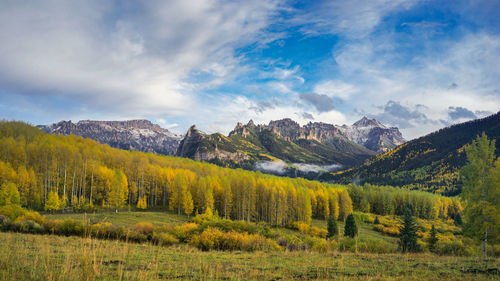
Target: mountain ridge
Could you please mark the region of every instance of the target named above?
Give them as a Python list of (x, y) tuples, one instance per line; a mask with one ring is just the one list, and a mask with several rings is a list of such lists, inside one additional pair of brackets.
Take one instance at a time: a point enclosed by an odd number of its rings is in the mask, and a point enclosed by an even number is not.
[(321, 179), (327, 181), (339, 183), (368, 183), (382, 185), (390, 185), (423, 190), (451, 195), (460, 193), (462, 184), (459, 177), (459, 170), (467, 161), (463, 148), (484, 131), (490, 139), (496, 140), (496, 155), (500, 156), (500, 112), (487, 117), (449, 126), (421, 137), (407, 142), (388, 152), (381, 154), (358, 166), (331, 174), (322, 174)]
[(98, 142), (107, 144), (113, 147), (129, 150), (134, 150), (169, 155), (173, 155), (177, 149), (178, 144), (182, 137), (172, 133), (169, 130), (162, 128), (148, 120), (138, 119), (137, 120), (115, 121), (106, 121), (82, 120), (75, 123), (71, 121), (62, 121), (49, 125), (39, 125), (38, 127), (48, 133), (68, 135), (72, 134), (96, 140)]

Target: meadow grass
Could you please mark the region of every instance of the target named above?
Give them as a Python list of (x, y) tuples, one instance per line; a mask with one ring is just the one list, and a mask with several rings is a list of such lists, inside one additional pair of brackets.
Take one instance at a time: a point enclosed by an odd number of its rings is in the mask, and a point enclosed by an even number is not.
[(211, 251), (205, 252), (184, 244), (167, 247), (161, 247), (148, 244), (133, 244), (119, 241), (99, 240), (87, 238), (11, 233), (0, 233), (0, 280), (7, 280), (403, 280), (500, 280), (500, 259), (483, 260), (475, 257), (443, 257), (430, 254), (360, 254), (335, 252), (323, 254), (308, 251), (234, 252)]
[(48, 214), (44, 216), (49, 220), (62, 219), (73, 219), (81, 221), (89, 221), (93, 223), (102, 222), (109, 222), (118, 226), (130, 227), (139, 222), (149, 222), (157, 226), (167, 225), (165, 224), (174, 225), (180, 225), (187, 221), (188, 217), (185, 215), (181, 215), (168, 211), (131, 211), (111, 212), (80, 213), (72, 213)]

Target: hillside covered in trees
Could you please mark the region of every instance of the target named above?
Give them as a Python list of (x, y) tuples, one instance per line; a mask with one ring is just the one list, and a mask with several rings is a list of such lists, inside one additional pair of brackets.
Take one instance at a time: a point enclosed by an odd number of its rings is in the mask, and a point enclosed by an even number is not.
[(457, 200), (427, 193), (384, 187), (365, 186), (361, 187), (336, 185), (298, 178), (293, 179), (237, 169), (222, 168), (215, 165), (178, 157), (162, 156), (141, 152), (120, 150), (80, 137), (47, 134), (36, 128), (21, 122), (4, 122), (0, 122), (0, 184), (2, 197), (31, 209), (53, 211), (61, 209), (82, 210), (105, 208), (111, 209), (136, 208), (163, 208), (190, 215), (199, 213), (214, 212), (225, 218), (252, 221), (264, 221), (274, 225), (284, 225), (296, 221), (310, 222), (311, 218), (325, 219), (331, 216), (343, 220), (356, 209), (383, 215), (401, 214), (408, 202), (414, 206), (416, 215), (422, 218), (453, 218), (461, 208)]
[(397, 186), (440, 193), (448, 195), (455, 195), (461, 192), (462, 182), (459, 176), (459, 169), (466, 164), (466, 156), (463, 148), (484, 132), (491, 139), (496, 140), (496, 155), (500, 154), (500, 112), (491, 116), (447, 127), (430, 134), (408, 142), (386, 153), (378, 155), (361, 165), (347, 170), (322, 175), (322, 180), (344, 184), (351, 183), (365, 183)]

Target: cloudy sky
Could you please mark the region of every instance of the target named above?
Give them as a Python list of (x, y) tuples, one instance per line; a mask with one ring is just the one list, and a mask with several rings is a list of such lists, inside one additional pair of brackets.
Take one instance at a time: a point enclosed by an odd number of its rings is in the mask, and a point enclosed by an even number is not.
[(206, 132), (229, 132), (238, 121), (245, 122), (252, 118), (257, 124), (288, 117), (303, 124), (313, 120), (337, 124), (350, 124), (364, 116), (374, 117), (386, 124), (399, 127), (406, 138), (411, 139), (448, 125), (496, 113), (500, 108), (500, 0), (461, 1), (391, 0), (307, 1), (256, 0), (246, 1), (189, 0), (169, 1), (59, 1), (55, 0), (33, 1), (0, 0), (0, 118), (22, 120), (35, 124), (44, 124), (65, 120), (115, 120), (147, 118), (177, 133), (183, 133), (193, 123)]

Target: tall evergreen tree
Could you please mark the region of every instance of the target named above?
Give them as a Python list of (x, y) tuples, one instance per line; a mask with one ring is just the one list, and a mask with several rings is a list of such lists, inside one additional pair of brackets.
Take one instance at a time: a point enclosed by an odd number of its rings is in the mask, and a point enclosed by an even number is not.
[(462, 217), (460, 213), (457, 213), (454, 218), (454, 224), (458, 226), (462, 226), (463, 224), (463, 222)]
[(499, 240), (500, 226), (500, 160), (495, 161), (495, 141), (490, 141), (484, 133), (466, 147), (465, 151), (467, 156), (468, 163), (461, 171), (464, 181), (463, 191), (461, 195), (465, 205), (464, 213), (465, 219), (464, 232), (468, 235), (482, 240), (483, 252), (485, 258), (487, 254), (487, 245), (488, 239), (493, 240)]
[(330, 216), (328, 220), (327, 227), (328, 232), (327, 237), (327, 238), (331, 238), (338, 235), (338, 226), (335, 218), (333, 217), (335, 216)]
[(347, 236), (353, 238), (358, 234), (358, 230), (353, 214), (349, 214), (346, 219), (345, 224), (344, 232), (344, 236)]
[(380, 224), (380, 222), (378, 217), (377, 215), (373, 223), (374, 224)]
[(428, 247), (431, 252), (434, 252), (436, 245), (438, 241), (438, 239), (436, 235), (436, 230), (434, 225), (433, 224), (430, 233), (430, 235), (427, 242), (428, 242)]
[(420, 247), (417, 241), (418, 236), (417, 235), (417, 230), (418, 228), (415, 220), (413, 216), (413, 208), (409, 204), (405, 211), (403, 224), (400, 228), (400, 236), (399, 247), (402, 252), (416, 252), (420, 251)]

